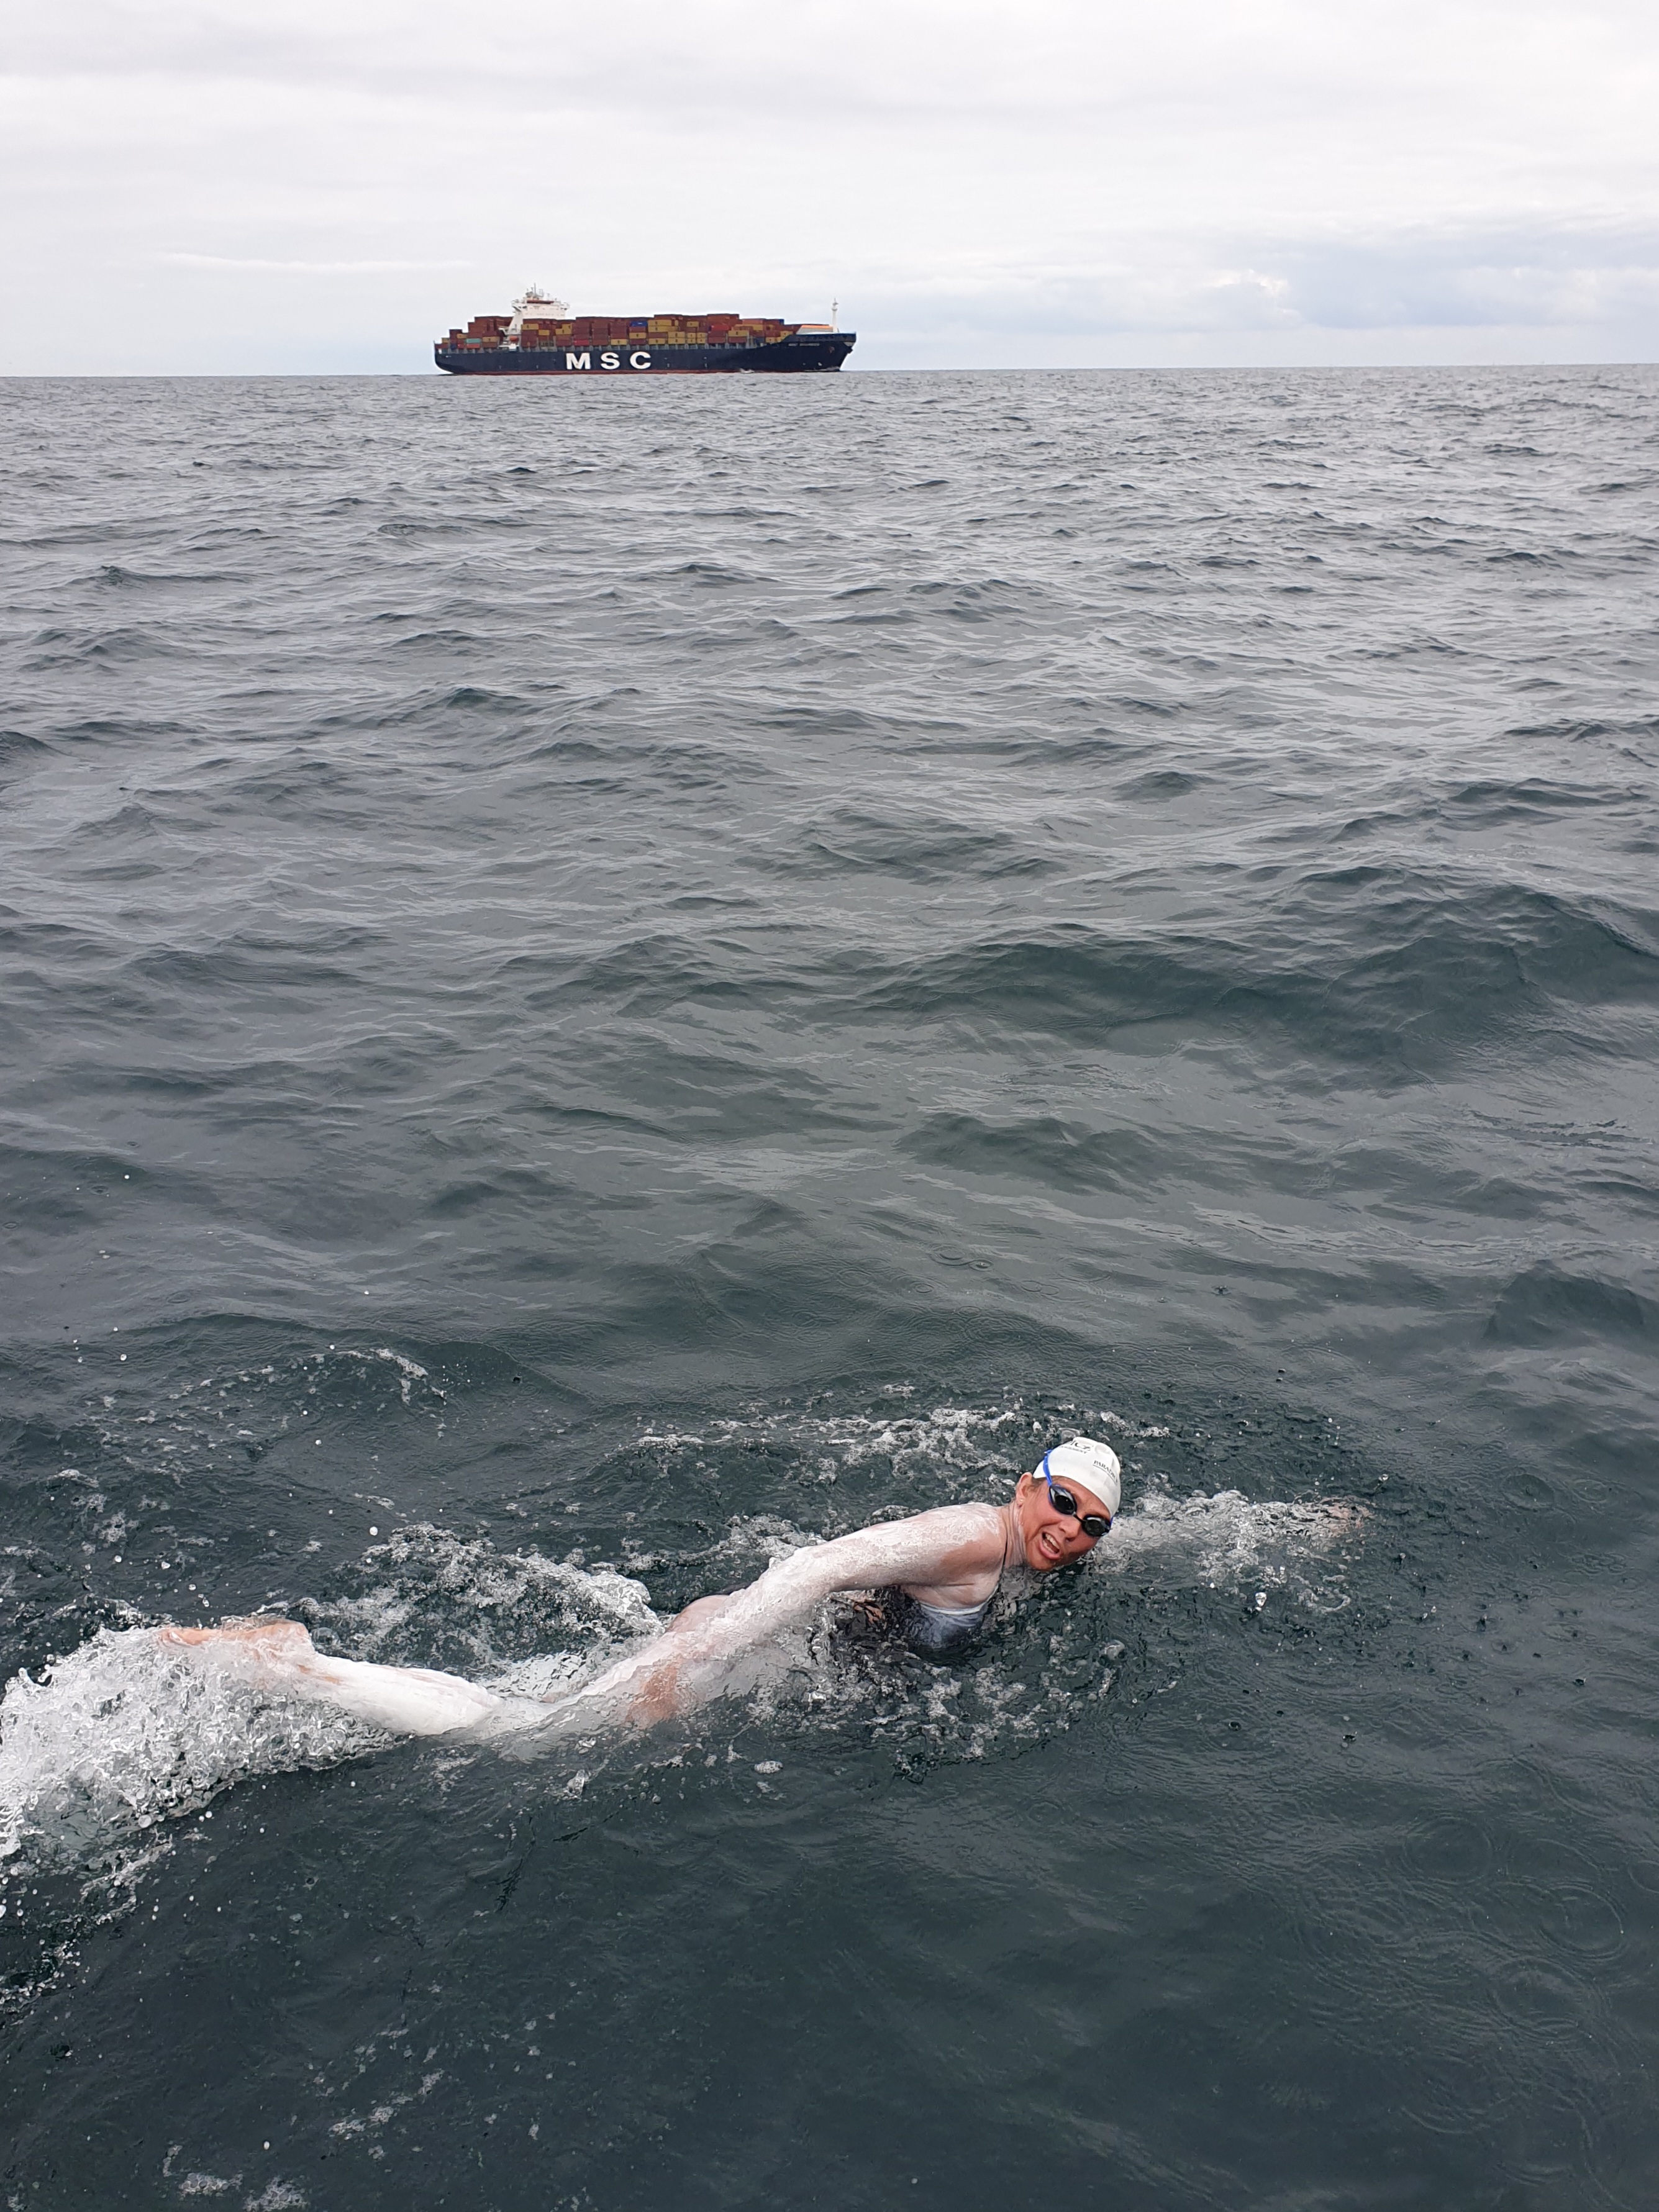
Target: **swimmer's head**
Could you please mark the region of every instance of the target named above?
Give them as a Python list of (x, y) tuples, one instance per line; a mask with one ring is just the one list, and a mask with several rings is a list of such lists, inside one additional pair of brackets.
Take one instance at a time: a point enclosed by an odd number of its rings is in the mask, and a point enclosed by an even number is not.
[(1096, 1440), (1079, 1437), (1050, 1451), (1036, 1470), (1022, 1477), (1015, 1492), (1014, 1510), (1027, 1563), (1038, 1572), (1047, 1572), (1085, 1557), (1105, 1531), (1097, 1525), (1103, 1521), (1109, 1526), (1119, 1508), (1121, 1490), (1120, 1462), (1109, 1447)]

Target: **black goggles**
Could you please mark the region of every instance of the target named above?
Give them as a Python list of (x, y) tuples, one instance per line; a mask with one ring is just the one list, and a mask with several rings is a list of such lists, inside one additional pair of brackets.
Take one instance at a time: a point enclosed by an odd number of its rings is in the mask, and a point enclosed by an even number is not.
[(1082, 1512), (1074, 1494), (1048, 1474), (1046, 1457), (1039, 1473), (1048, 1486), (1051, 1500), (1056, 1510), (1063, 1516), (1075, 1517), (1083, 1534), (1096, 1541), (1108, 1534), (1111, 1525), (1111, 1516)]

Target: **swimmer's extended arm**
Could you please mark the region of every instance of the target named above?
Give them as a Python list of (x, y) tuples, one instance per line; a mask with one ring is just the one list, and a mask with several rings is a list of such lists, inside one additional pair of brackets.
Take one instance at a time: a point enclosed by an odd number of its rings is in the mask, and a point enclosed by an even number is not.
[(769, 1568), (757, 1582), (737, 1594), (719, 1617), (720, 1630), (746, 1644), (805, 1616), (825, 1597), (837, 1591), (911, 1585), (942, 1589), (994, 1581), (1003, 1567), (1005, 1522), (995, 1508), (976, 1504), (941, 1509), (889, 1523), (874, 1525), (793, 1553)]
[(798, 1552), (776, 1563), (752, 1583), (672, 1637), (673, 1647), (641, 1679), (630, 1707), (631, 1717), (645, 1722), (680, 1711), (691, 1701), (684, 1679), (689, 1669), (729, 1658), (810, 1616), (817, 1605), (834, 1592), (906, 1585), (962, 1595), (962, 1602), (988, 1595), (1003, 1566), (1006, 1540), (1004, 1516), (993, 1506), (967, 1505), (944, 1509), (869, 1528)]

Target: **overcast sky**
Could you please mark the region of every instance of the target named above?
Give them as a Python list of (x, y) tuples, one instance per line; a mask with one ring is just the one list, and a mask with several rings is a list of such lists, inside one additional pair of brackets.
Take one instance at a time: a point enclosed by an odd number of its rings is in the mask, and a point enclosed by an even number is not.
[(1659, 349), (1659, 7), (1651, 0), (55, 0), (10, 10), (0, 48), (5, 244), (0, 373), (422, 369), (437, 333), (540, 279), (583, 313), (716, 307), (824, 320), (837, 299), (860, 367), (1651, 360)]

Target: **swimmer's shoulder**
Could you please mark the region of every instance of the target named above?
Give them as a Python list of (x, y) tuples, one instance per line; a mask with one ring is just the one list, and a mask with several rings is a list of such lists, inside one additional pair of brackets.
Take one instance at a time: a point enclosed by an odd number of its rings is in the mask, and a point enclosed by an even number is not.
[(913, 1517), (915, 1528), (938, 1536), (941, 1545), (952, 1551), (972, 1550), (1001, 1559), (1006, 1535), (1004, 1517), (1000, 1509), (982, 1501), (972, 1502), (931, 1509)]

